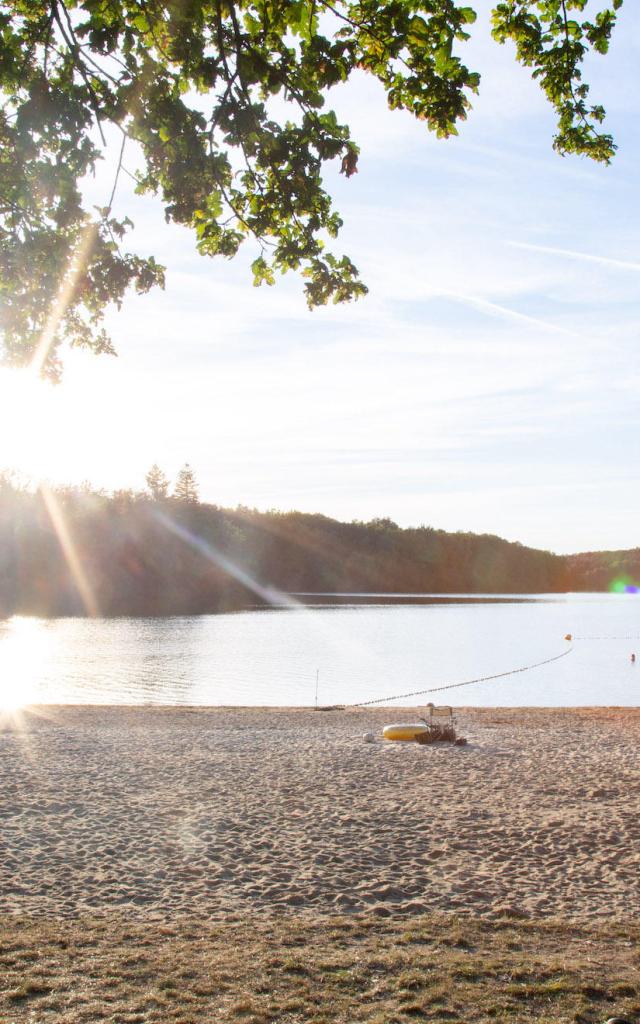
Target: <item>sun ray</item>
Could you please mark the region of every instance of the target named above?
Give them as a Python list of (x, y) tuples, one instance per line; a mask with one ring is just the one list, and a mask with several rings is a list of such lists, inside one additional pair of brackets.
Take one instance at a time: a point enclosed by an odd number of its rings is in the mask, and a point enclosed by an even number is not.
[(59, 503), (53, 492), (43, 483), (41, 490), (43, 499), (66, 561), (87, 614), (92, 617), (97, 617), (99, 613), (98, 604), (89, 580), (84, 570), (74, 542)]
[(79, 243), (71, 257), (70, 262), (48, 316), (30, 366), (33, 372), (39, 376), (46, 362), (55, 340), (58, 329), (70, 302), (79, 277), (85, 267), (97, 234), (97, 225), (92, 222), (85, 227), (80, 237)]
[(333, 619), (328, 620), (314, 609), (290, 595), (271, 586), (265, 586), (217, 549), (210, 543), (184, 527), (159, 510), (154, 510), (154, 516), (159, 523), (210, 562), (243, 585), (272, 608), (295, 611), (306, 616), (309, 629), (331, 642), (337, 648), (348, 652), (366, 662), (372, 657), (371, 652), (361, 641), (355, 640), (349, 631), (343, 627), (337, 628)]
[(307, 610), (305, 606), (290, 596), (273, 587), (265, 587), (211, 544), (182, 526), (160, 511), (154, 511), (155, 517), (165, 528), (201, 554), (205, 558), (248, 589), (271, 607)]

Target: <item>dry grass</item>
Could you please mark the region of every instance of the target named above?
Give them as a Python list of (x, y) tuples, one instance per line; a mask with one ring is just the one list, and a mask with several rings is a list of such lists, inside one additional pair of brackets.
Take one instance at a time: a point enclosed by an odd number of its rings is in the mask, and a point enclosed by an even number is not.
[(5, 1024), (110, 1022), (124, 1024), (231, 1022), (245, 1024), (334, 1024), (401, 1024), (419, 1021), (494, 1022), (600, 1022), (616, 1015), (640, 1017), (640, 927), (600, 927), (510, 919), (474, 921), (441, 915), (395, 921), (370, 917), (256, 916), (252, 919), (211, 922), (182, 918), (170, 925), (149, 921), (128, 922), (115, 916), (91, 921), (38, 921), (6, 916), (0, 920), (0, 1020)]

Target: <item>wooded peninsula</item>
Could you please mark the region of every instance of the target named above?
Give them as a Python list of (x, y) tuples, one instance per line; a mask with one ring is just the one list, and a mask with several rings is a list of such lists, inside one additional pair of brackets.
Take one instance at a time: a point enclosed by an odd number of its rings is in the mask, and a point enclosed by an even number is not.
[(284, 594), (344, 593), (419, 594), (522, 594), (633, 589), (640, 575), (640, 549), (563, 556), (485, 534), (451, 533), (427, 526), (401, 528), (388, 518), (343, 523), (321, 514), (254, 510), (243, 506), (231, 509), (199, 502), (195, 493), (182, 497), (157, 497), (145, 492), (120, 491), (109, 494), (88, 487), (28, 490), (15, 484), (9, 476), (0, 477), (0, 614), (136, 616), (193, 615), (282, 603)]

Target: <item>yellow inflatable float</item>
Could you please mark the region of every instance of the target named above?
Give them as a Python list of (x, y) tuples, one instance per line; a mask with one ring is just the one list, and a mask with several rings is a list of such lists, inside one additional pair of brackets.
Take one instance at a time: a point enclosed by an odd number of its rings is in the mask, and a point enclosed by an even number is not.
[(417, 737), (429, 731), (427, 725), (420, 723), (407, 724), (405, 723), (387, 725), (383, 730), (383, 738), (387, 740), (396, 741), (415, 741)]

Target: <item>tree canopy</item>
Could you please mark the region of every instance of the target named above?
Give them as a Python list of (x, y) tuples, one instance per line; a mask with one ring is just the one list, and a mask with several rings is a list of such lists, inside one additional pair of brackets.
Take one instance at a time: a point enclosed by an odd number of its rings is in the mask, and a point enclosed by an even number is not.
[[(0, 327), (5, 358), (17, 365), (30, 363), (53, 378), (60, 372), (57, 350), (62, 339), (106, 353), (113, 349), (101, 323), (108, 303), (120, 304), (130, 286), (142, 293), (164, 282), (163, 269), (152, 256), (143, 257), (122, 248), (131, 221), (115, 214), (119, 175), (133, 173), (137, 192), (160, 196), (166, 220), (191, 227), (202, 255), (233, 257), (246, 238), (256, 238), (260, 251), (252, 264), (254, 283), (273, 283), (277, 272), (300, 271), (309, 307), (356, 298), (367, 292), (350, 258), (328, 250), (342, 224), (323, 183), (323, 168), (334, 160), (348, 178), (357, 172), (358, 148), (348, 129), (325, 105), (329, 90), (361, 69), (374, 75), (384, 86), (390, 108), (408, 110), (441, 138), (454, 134), (480, 84), (480, 74), (467, 68), (456, 52), (476, 17), (472, 8), (455, 0), (0, 0)], [(587, 51), (606, 52), (621, 0), (503, 0), (493, 11), (493, 35), (498, 42), (515, 41), (517, 59), (532, 71), (559, 116), (554, 148), (608, 163), (616, 146), (602, 127), (604, 108), (591, 102), (580, 70)], [(110, 198), (103, 207), (87, 209), (81, 186), (115, 136), (120, 156)]]

